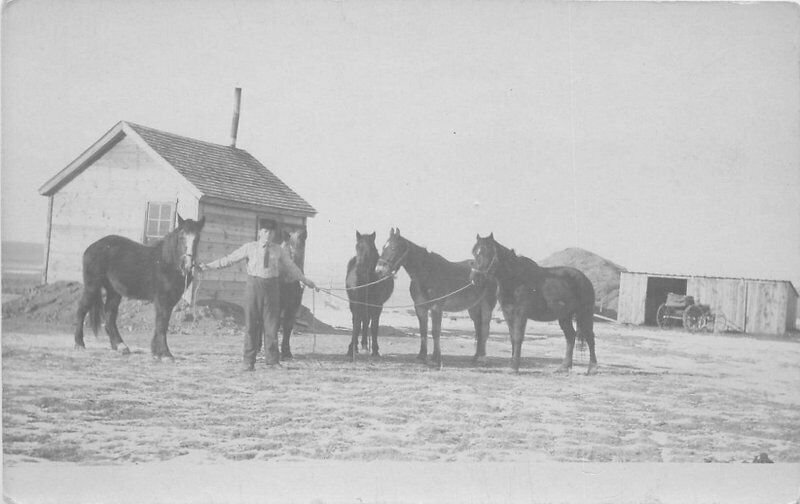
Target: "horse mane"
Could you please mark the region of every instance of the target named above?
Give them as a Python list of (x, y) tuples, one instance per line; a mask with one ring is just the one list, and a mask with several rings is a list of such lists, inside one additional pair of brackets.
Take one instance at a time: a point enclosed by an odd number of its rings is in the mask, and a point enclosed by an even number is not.
[(180, 264), (181, 253), (178, 249), (178, 237), (180, 232), (180, 228), (176, 228), (169, 233), (161, 240), (154, 245), (155, 249), (161, 248), (160, 255), (163, 263), (176, 266)]

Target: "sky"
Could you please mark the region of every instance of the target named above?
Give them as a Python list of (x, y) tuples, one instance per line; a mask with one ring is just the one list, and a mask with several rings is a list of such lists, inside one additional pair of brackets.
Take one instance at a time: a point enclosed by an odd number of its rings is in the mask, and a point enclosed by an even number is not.
[(230, 1), (12, 0), (2, 10), (2, 115), (2, 240), (44, 242), (47, 204), (37, 189), (122, 119), (220, 145), (229, 142), (235, 87), (243, 88), (238, 146), (249, 151), (319, 211), (310, 221), (306, 267), (318, 277), (343, 277), (345, 263), (354, 252), (355, 232), (376, 232), (379, 249), (394, 226), (413, 241), (456, 261), (468, 258), (477, 233), (486, 234), (536, 260), (568, 247), (583, 247), (633, 271), (792, 280), (800, 289), (800, 7), (793, 3), (564, 2), (444, 0), (413, 1)]

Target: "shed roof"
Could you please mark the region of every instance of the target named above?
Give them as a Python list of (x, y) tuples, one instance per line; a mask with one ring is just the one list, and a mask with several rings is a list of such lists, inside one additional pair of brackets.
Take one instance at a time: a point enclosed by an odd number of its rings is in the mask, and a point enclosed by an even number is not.
[(79, 157), (40, 188), (40, 194), (51, 195), (70, 181), (124, 136), (131, 135), (139, 139), (198, 190), (200, 197), (209, 197), (241, 203), (268, 207), (312, 217), (317, 212), (314, 208), (248, 152), (239, 148), (206, 142), (170, 133), (133, 123), (121, 121)]
[(621, 274), (635, 275), (651, 277), (678, 278), (701, 278), (727, 280), (739, 280), (755, 282), (781, 283), (785, 283), (789, 285), (797, 297), (798, 293), (792, 282), (787, 280), (763, 279), (756, 278), (736, 277), (712, 276), (706, 275), (684, 274), (671, 274), (647, 272), (635, 271), (622, 271)]

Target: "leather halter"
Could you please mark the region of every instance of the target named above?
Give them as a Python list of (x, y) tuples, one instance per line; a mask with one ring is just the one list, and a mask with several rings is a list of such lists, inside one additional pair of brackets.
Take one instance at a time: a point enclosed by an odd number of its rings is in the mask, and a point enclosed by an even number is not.
[(482, 274), (488, 276), (493, 276), (493, 270), (496, 263), (498, 259), (498, 255), (496, 247), (492, 245), (493, 255), (492, 259), (488, 265), (485, 270), (478, 269), (474, 267), (471, 267), (471, 271), (475, 273)]
[(380, 257), (378, 260), (377, 265), (386, 267), (393, 276), (403, 264), (404, 261), (410, 250), (410, 245), (406, 241), (406, 247), (404, 253), (400, 257), (395, 263), (394, 265)]

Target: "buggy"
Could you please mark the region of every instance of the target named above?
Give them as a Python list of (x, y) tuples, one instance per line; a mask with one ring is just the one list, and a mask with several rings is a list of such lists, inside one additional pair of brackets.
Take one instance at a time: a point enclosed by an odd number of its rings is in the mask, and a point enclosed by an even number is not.
[(656, 317), (659, 328), (667, 328), (676, 324), (676, 320), (680, 322), (684, 328), (692, 332), (703, 330), (714, 331), (718, 316), (716, 316), (712, 313), (709, 305), (696, 304), (693, 296), (684, 295), (673, 293), (668, 293), (666, 301), (659, 306)]

